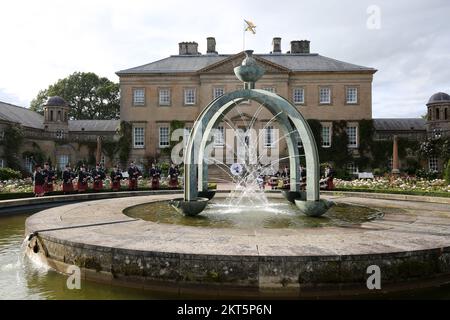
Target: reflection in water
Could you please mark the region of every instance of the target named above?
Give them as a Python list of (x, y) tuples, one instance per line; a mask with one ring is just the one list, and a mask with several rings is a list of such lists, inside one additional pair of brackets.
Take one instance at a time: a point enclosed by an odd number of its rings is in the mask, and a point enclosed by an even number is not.
[(358, 224), (380, 218), (383, 216), (382, 212), (378, 209), (361, 206), (339, 203), (331, 208), (324, 217), (309, 217), (300, 213), (296, 206), (283, 199), (272, 199), (267, 203), (262, 205), (258, 205), (253, 202), (249, 202), (241, 201), (239, 206), (231, 205), (228, 199), (220, 198), (216, 198), (210, 202), (205, 210), (199, 215), (195, 217), (187, 217), (177, 212), (167, 201), (150, 203), (136, 206), (125, 210), (124, 213), (132, 217), (154, 222), (190, 226), (221, 228), (266, 228), (270, 229), (289, 228), (308, 228), (332, 226), (346, 226)]
[[(0, 300), (9, 299), (139, 299), (196, 298), (191, 296), (172, 296), (166, 293), (160, 293), (112, 286), (85, 281), (81, 282), (82, 290), (69, 290), (66, 286), (67, 277), (45, 268), (40, 268), (23, 255), (22, 245), (24, 236), (24, 225), (27, 215), (13, 215), (15, 216), (0, 217)], [(379, 298), (398, 299), (410, 298), (425, 299), (450, 299), (450, 286), (437, 288), (405, 293), (399, 293), (379, 296)], [(284, 216), (278, 223), (287, 223)], [(209, 299), (214, 297), (206, 296), (200, 298)]]

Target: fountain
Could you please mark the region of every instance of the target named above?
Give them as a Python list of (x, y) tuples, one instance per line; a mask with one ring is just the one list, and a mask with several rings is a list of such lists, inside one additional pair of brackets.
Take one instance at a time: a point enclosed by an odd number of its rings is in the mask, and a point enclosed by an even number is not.
[[(241, 66), (236, 67), (234, 71), (237, 77), (244, 82), (244, 90), (235, 91), (224, 95), (211, 102), (202, 112), (196, 121), (189, 137), (184, 157), (185, 168), (184, 173), (184, 199), (175, 199), (172, 204), (181, 212), (189, 216), (197, 215), (206, 208), (209, 199), (198, 196), (208, 191), (208, 165), (204, 163), (207, 157), (205, 153), (206, 143), (212, 131), (223, 119), (225, 114), (231, 110), (239, 103), (245, 100), (254, 100), (265, 106), (278, 120), (280, 127), (285, 134), (289, 153), (290, 167), (290, 193), (285, 193), (287, 199), (295, 202), (300, 211), (309, 216), (322, 216), (334, 203), (319, 198), (319, 180), (320, 168), (317, 147), (311, 130), (307, 122), (295, 107), (285, 99), (273, 93), (255, 89), (255, 82), (259, 80), (265, 72), (252, 56), (253, 50), (245, 51), (246, 57), (243, 61)], [(306, 197), (299, 190), (300, 182), (299, 167), (298, 138), (295, 132), (298, 132), (304, 147), (306, 159), (307, 172)]]

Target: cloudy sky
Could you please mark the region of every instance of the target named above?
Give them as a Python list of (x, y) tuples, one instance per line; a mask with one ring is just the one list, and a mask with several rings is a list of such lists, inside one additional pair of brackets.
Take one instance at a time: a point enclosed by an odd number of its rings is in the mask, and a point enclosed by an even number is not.
[[(91, 71), (117, 82), (116, 71), (150, 62), (178, 52), (178, 41), (197, 41), (201, 52), (206, 52), (206, 36), (216, 37), (218, 53), (236, 53), (242, 50), (243, 19), (252, 20), (257, 26), (257, 35), (247, 35), (247, 49), (252, 48), (258, 53), (270, 52), (272, 37), (282, 37), (282, 50), (287, 52), (291, 40), (310, 39), (312, 51), (332, 58), (379, 69), (374, 78), (373, 93), (373, 117), (418, 117), (425, 113), (425, 103), (432, 94), (439, 91), (450, 92), (450, 1), (446, 0), (357, 0), (336, 0), (318, 1), (292, 0), (202, 1), (170, 0), (158, 1), (130, 0), (126, 1), (80, 0), (75, 1), (43, 0), (36, 1), (16, 0), (0, 2), (0, 100), (27, 107), (39, 90), (76, 71)], [(379, 21), (373, 7), (380, 9)]]

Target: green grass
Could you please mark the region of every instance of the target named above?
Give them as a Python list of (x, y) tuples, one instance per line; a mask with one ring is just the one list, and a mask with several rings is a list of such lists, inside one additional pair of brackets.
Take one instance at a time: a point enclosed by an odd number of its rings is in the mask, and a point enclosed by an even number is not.
[(378, 193), (394, 194), (407, 195), (426, 196), (435, 197), (450, 197), (450, 193), (431, 191), (433, 192), (417, 191), (393, 190), (385, 189), (374, 189), (354, 188), (337, 188), (332, 191), (335, 191), (340, 192), (338, 191), (347, 192), (357, 192)]

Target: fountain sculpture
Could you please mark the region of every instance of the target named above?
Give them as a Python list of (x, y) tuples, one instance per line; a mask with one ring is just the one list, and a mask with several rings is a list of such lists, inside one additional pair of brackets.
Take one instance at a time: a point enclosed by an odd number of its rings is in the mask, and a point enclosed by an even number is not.
[[(207, 141), (211, 133), (223, 119), (224, 115), (244, 100), (254, 100), (265, 106), (277, 118), (280, 128), (285, 135), (289, 154), (290, 172), (290, 190), (283, 193), (288, 200), (295, 203), (299, 210), (309, 216), (321, 216), (330, 208), (332, 202), (320, 199), (319, 192), (319, 180), (320, 170), (318, 152), (314, 137), (307, 122), (295, 107), (290, 102), (278, 95), (264, 90), (255, 89), (255, 84), (263, 75), (265, 71), (256, 61), (251, 50), (245, 51), (246, 57), (243, 61), (241, 66), (235, 67), (234, 72), (238, 79), (244, 82), (244, 89), (228, 93), (212, 101), (199, 115), (190, 134), (184, 157), (185, 168), (184, 173), (184, 199), (175, 199), (172, 203), (177, 209), (186, 215), (195, 216), (205, 209), (208, 202), (214, 195), (213, 191), (208, 190), (208, 168), (205, 151)], [(299, 154), (298, 149), (299, 137), (303, 145), (305, 152), (307, 172), (306, 185), (306, 195), (300, 191)]]

